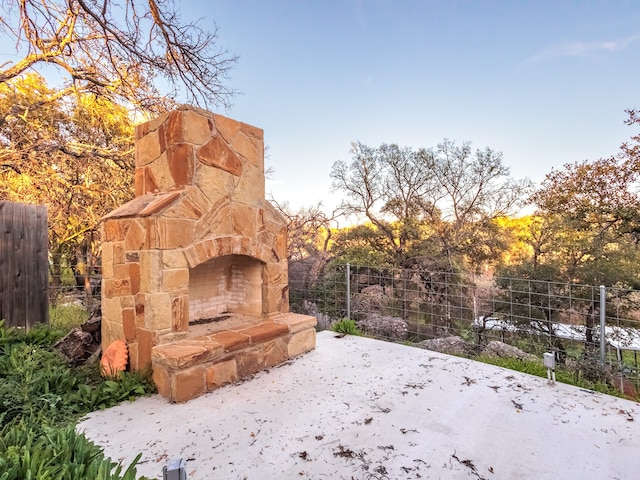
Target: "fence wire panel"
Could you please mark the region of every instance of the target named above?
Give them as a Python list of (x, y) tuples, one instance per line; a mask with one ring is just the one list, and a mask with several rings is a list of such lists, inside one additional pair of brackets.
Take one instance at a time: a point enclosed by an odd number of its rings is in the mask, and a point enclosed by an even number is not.
[(61, 264), (50, 264), (49, 275), (49, 322), (53, 327), (67, 328), (80, 324), (87, 320), (91, 314), (98, 314), (101, 306), (101, 272), (98, 266), (88, 269), (83, 266)]
[[(469, 348), (465, 353), (481, 354), (495, 341), (503, 342), (541, 360), (543, 352), (554, 351), (560, 362), (584, 377), (602, 379), (603, 367), (640, 385), (638, 354), (640, 350), (640, 291), (617, 287), (606, 287), (605, 292), (605, 310), (601, 312), (600, 286), (452, 273), (350, 265), (336, 265), (316, 271), (303, 265), (291, 264), (289, 283), (290, 311), (318, 317), (318, 329), (328, 329), (333, 323), (349, 316), (368, 335), (387, 340), (414, 344), (446, 337), (460, 337)], [(49, 283), (50, 323), (62, 326), (81, 323), (100, 308), (100, 267), (84, 270), (76, 265), (50, 265)], [(601, 319), (604, 320), (604, 352), (600, 350)]]
[(625, 375), (638, 377), (640, 373), (638, 366), (638, 351), (640, 351), (640, 291), (615, 287), (606, 289), (606, 310), (605, 314), (607, 353), (607, 362), (612, 365), (618, 365)]
[[(328, 328), (334, 322), (346, 317), (349, 303), (351, 317), (366, 334), (383, 339), (416, 343), (431, 339), (454, 336), (461, 337), (477, 353), (481, 352), (493, 341), (505, 342), (541, 359), (544, 352), (554, 351), (561, 362), (588, 376), (596, 376), (602, 373), (600, 342), (601, 336), (601, 315), (605, 323), (604, 360), (609, 369), (638, 381), (638, 352), (640, 348), (640, 291), (614, 287), (606, 287), (605, 312), (601, 312), (599, 286), (514, 278), (507, 278), (351, 265), (348, 279), (346, 265), (338, 265), (319, 273), (316, 279), (290, 283), (291, 311), (318, 316), (319, 328)], [(350, 298), (347, 302), (347, 282), (349, 282)]]

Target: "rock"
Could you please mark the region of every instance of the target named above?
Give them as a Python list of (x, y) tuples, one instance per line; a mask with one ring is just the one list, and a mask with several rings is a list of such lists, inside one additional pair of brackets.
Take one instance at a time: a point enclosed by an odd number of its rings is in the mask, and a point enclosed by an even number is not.
[(358, 327), (365, 333), (372, 336), (377, 337), (389, 338), (395, 340), (402, 340), (406, 338), (408, 333), (408, 327), (406, 322), (402, 319), (398, 317), (391, 317), (378, 315), (374, 314), (369, 316), (364, 319), (357, 322)]
[(93, 334), (99, 333), (101, 329), (101, 316), (92, 316), (83, 324), (79, 327), (84, 331)]
[(538, 359), (535, 356), (527, 353), (515, 347), (499, 341), (491, 341), (484, 349), (482, 353), (489, 356), (504, 358), (516, 358), (522, 360), (534, 361)]
[(317, 325), (316, 327), (318, 331), (330, 329), (332, 324), (336, 321), (329, 316), (319, 311), (316, 303), (310, 301), (304, 300), (303, 302), (301, 311), (297, 311), (294, 313), (300, 313), (316, 317), (317, 321)]
[(380, 314), (383, 305), (387, 303), (389, 299), (385, 294), (383, 286), (378, 285), (372, 285), (364, 288), (359, 293), (352, 295), (351, 308), (351, 312), (354, 317), (359, 318), (357, 317), (365, 318), (370, 315)]
[(82, 363), (95, 351), (97, 347), (94, 347), (94, 341), (93, 337), (90, 333), (83, 331), (81, 328), (77, 327), (71, 330), (67, 335), (56, 342), (53, 347), (63, 354), (69, 362), (75, 365)]
[(119, 373), (126, 370), (128, 362), (128, 349), (126, 343), (122, 340), (116, 340), (111, 343), (103, 353), (100, 363), (101, 374), (105, 377), (110, 378), (117, 377)]
[(417, 344), (418, 347), (427, 349), (447, 354), (466, 356), (475, 353), (475, 349), (473, 345), (469, 344), (465, 340), (458, 336), (447, 337), (425, 340)]
[(84, 364), (98, 352), (101, 346), (101, 317), (98, 311), (98, 315), (93, 315), (83, 324), (70, 330), (69, 333), (55, 343), (53, 347), (63, 354), (70, 363), (74, 365)]

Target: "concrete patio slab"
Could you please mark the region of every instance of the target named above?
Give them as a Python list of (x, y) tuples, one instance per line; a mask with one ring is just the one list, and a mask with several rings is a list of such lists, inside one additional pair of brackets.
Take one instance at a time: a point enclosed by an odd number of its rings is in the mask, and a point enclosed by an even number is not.
[(239, 384), (230, 385), (183, 404), (171, 404), (158, 395), (90, 414), (77, 427), (114, 459), (127, 464), (142, 452), (138, 473), (153, 478), (162, 478), (162, 468), (173, 458), (186, 458), (188, 480), (221, 479), (537, 479), (635, 479), (640, 471), (640, 404), (562, 384), (549, 385), (544, 379), (448, 355), (360, 337), (337, 338), (333, 332), (319, 332), (315, 350)]

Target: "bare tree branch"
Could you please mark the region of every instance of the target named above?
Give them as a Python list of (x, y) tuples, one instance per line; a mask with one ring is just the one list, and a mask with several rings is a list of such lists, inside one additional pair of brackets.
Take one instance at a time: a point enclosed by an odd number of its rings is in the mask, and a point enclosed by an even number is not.
[[(183, 93), (188, 101), (207, 108), (218, 106), (227, 107), (235, 91), (224, 84), (229, 72), (238, 58), (217, 46), (217, 27), (212, 31), (204, 31), (197, 22), (183, 23), (172, 0), (125, 0), (121, 3), (93, 0), (19, 0), (17, 9), (13, 0), (0, 0), (0, 4), (6, 13), (0, 20), (0, 33), (14, 41), (22, 57), (5, 63), (0, 69), (0, 83), (17, 77), (43, 64), (53, 65), (65, 74), (66, 84), (62, 87), (68, 92), (87, 92), (125, 102), (143, 109), (164, 110), (169, 103), (178, 101), (178, 94)], [(159, 78), (165, 78), (174, 90), (163, 96), (155, 81)]]

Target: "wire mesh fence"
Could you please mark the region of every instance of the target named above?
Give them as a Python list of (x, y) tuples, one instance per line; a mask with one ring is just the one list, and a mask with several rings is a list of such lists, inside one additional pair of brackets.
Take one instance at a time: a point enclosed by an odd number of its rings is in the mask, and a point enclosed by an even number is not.
[(541, 359), (544, 352), (554, 352), (559, 362), (579, 375), (596, 379), (613, 372), (631, 379), (638, 385), (638, 351), (640, 347), (640, 291), (617, 287), (606, 287), (516, 278), (502, 278), (490, 276), (346, 265), (337, 265), (324, 271), (313, 281), (298, 282), (290, 277), (290, 302), (292, 311), (318, 316), (320, 328), (328, 328), (332, 323), (344, 318), (351, 318), (368, 334), (388, 340), (415, 343), (450, 337), (459, 337), (467, 347), (466, 352), (481, 354), (494, 342), (499, 341), (518, 348), (525, 353)]
[[(331, 324), (345, 318), (353, 319), (364, 333), (386, 340), (418, 344), (435, 339), (458, 337), (464, 344), (463, 354), (481, 355), (497, 341), (515, 347), (532, 358), (542, 359), (543, 352), (554, 352), (559, 362), (578, 376), (601, 380), (605, 373), (618, 375), (630, 380), (640, 387), (638, 352), (640, 348), (640, 291), (615, 286), (609, 287), (491, 276), (348, 265), (344, 264), (326, 268), (316, 275), (300, 278), (290, 275), (289, 286), (290, 308), (292, 312), (317, 316), (319, 329), (329, 328)], [(50, 274), (49, 301), (49, 323), (62, 326), (81, 323), (100, 307), (100, 268), (82, 273), (64, 266), (57, 275)]]
[(67, 265), (58, 265), (50, 267), (49, 280), (49, 324), (63, 329), (77, 325), (87, 320), (92, 314), (100, 309), (101, 297), (100, 287), (101, 283), (101, 274), (100, 267), (95, 267), (86, 272), (83, 268), (73, 268)]

